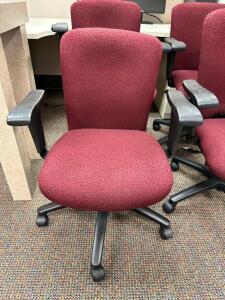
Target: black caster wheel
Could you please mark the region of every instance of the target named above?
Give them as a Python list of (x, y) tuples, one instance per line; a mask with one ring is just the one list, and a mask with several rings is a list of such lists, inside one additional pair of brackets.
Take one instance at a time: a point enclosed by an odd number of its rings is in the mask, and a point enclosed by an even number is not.
[(90, 272), (94, 282), (102, 282), (100, 281), (104, 280), (105, 276), (105, 272), (104, 268), (100, 265), (96, 267), (95, 266), (91, 266), (91, 270)]
[(46, 215), (38, 215), (36, 219), (36, 225), (39, 227), (44, 227), (48, 226), (48, 216)]
[(153, 123), (153, 130), (155, 131), (159, 131), (161, 129), (161, 125), (158, 123)]
[(160, 230), (160, 235), (163, 240), (167, 240), (173, 237), (173, 232), (171, 228), (169, 227), (165, 228), (161, 227)]
[(163, 211), (169, 214), (173, 212), (175, 210), (176, 206), (170, 202), (168, 201), (164, 203), (163, 206)]
[(174, 172), (179, 170), (179, 163), (178, 163), (174, 161), (171, 162), (171, 168), (173, 172), (174, 170)]

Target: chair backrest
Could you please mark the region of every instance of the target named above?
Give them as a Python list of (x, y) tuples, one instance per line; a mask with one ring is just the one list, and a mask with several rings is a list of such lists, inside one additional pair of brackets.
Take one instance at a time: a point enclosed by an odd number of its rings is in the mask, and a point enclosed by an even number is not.
[(140, 32), (141, 14), (141, 10), (139, 6), (135, 3), (127, 1), (115, 0), (83, 0), (74, 3), (71, 7), (71, 12), (72, 28), (96, 27), (107, 28), (121, 29)]
[(61, 57), (61, 66), (63, 82), (64, 94), (69, 129), (86, 128), (123, 129), (145, 130), (149, 113), (151, 108), (162, 55), (162, 47), (160, 41), (154, 37), (131, 31), (101, 28), (83, 28), (69, 31), (62, 37), (60, 53)]
[(177, 39), (185, 42), (187, 46), (187, 50), (179, 53), (177, 53), (174, 65), (174, 70), (198, 70), (199, 64), (200, 51), (202, 32), (203, 23), (205, 18), (209, 13), (213, 11), (221, 8), (225, 8), (225, 5), (216, 3), (183, 3), (175, 6), (172, 11), (171, 26), (171, 36)]
[(203, 110), (204, 117), (209, 117), (219, 113), (225, 114), (225, 9), (221, 9), (211, 13), (206, 17), (203, 28), (202, 40), (201, 49), (199, 70), (198, 77), (198, 82), (216, 95), (219, 101), (219, 107), (215, 108), (216, 109)]

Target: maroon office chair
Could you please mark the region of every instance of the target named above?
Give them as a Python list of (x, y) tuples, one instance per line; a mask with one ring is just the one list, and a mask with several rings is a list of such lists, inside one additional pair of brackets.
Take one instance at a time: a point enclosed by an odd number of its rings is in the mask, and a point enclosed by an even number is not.
[(201, 150), (205, 157), (206, 165), (202, 165), (198, 163), (176, 156), (173, 159), (173, 164), (178, 167), (180, 162), (191, 167), (205, 175), (209, 179), (178, 193), (172, 196), (163, 206), (165, 212), (170, 213), (175, 210), (177, 203), (186, 199), (198, 193), (215, 188), (225, 192), (225, 83), (225, 37), (225, 8), (211, 13), (206, 17), (203, 28), (199, 69), (197, 81), (191, 80), (187, 80), (183, 82), (183, 87), (188, 97), (194, 104), (200, 108), (204, 118), (204, 124), (196, 129), (196, 134), (199, 140)]
[[(97, 216), (95, 234), (91, 264), (91, 271), (94, 281), (100, 281), (104, 278), (105, 273), (101, 263), (108, 212), (115, 211), (132, 210), (160, 224), (160, 234), (163, 239), (172, 238), (172, 232), (169, 220), (146, 207), (161, 201), (171, 190), (173, 180), (171, 170), (165, 154), (159, 144), (152, 136), (145, 132), (149, 113), (151, 107), (162, 54), (162, 44), (154, 37), (126, 30), (91, 28), (84, 28), (70, 31), (63, 36), (61, 44), (61, 63), (65, 101), (69, 131), (62, 136), (47, 154), (40, 109), (44, 91), (33, 91), (18, 105), (10, 112), (7, 121), (10, 126), (23, 126), (28, 125), (34, 140), (37, 150), (45, 160), (40, 171), (39, 180), (40, 189), (45, 196), (53, 202), (38, 208), (37, 226), (48, 226), (48, 213), (67, 207), (83, 210), (97, 211)], [(170, 101), (175, 123), (171, 128), (179, 128), (178, 124), (188, 125), (199, 124), (202, 120), (197, 108), (184, 98), (180, 92), (176, 92)], [(173, 131), (171, 129), (171, 150), (176, 143)], [(177, 94), (179, 98), (179, 104), (177, 100)]]
[[(91, 267), (91, 272), (94, 280), (99, 281), (104, 278), (104, 270), (101, 265), (102, 250), (108, 211), (134, 210), (160, 222), (163, 237), (171, 237), (172, 233), (167, 220), (145, 207), (161, 201), (170, 191), (172, 184), (172, 175), (166, 156), (156, 141), (145, 132), (149, 111), (152, 101), (161, 58), (162, 49), (159, 41), (153, 38), (133, 32), (114, 30), (89, 28), (74, 30), (63, 36), (61, 44), (61, 64), (65, 101), (69, 131), (58, 140), (49, 153), (42, 167), (39, 177), (39, 185), (42, 192), (48, 199), (62, 206), (85, 210), (97, 211), (96, 229)], [(38, 209), (37, 225), (47, 225), (46, 207)]]
[(141, 12), (140, 7), (136, 3), (127, 1), (115, 0), (81, 0), (72, 4), (71, 8), (71, 12), (72, 28), (97, 27), (104, 28), (108, 28), (121, 29), (140, 32)]
[[(71, 7), (71, 15), (72, 27), (73, 29), (80, 28), (92, 27), (99, 28), (105, 28), (120, 29), (140, 32), (141, 16), (141, 9), (136, 3), (127, 1), (115, 0), (83, 0), (74, 2)], [(57, 23), (52, 25), (52, 31), (56, 33), (61, 37), (64, 33), (68, 31), (68, 25), (65, 23)]]
[[(169, 86), (173, 87), (184, 92), (182, 84), (184, 80), (192, 79), (196, 80), (198, 76), (199, 62), (203, 23), (206, 16), (213, 11), (221, 8), (225, 8), (225, 4), (213, 3), (183, 3), (175, 6), (172, 11), (171, 22), (171, 37), (164, 40), (173, 46), (172, 47), (174, 51), (168, 54), (167, 79), (168, 79)], [(153, 123), (153, 129), (157, 131), (162, 127), (159, 125), (170, 125), (170, 119), (156, 119)]]

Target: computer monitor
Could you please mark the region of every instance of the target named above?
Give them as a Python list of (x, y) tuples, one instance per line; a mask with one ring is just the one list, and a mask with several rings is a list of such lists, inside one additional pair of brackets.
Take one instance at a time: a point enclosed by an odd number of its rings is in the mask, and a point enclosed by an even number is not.
[(150, 13), (164, 14), (165, 13), (166, 1), (167, 0), (129, 0), (136, 3), (140, 6), (140, 7), (143, 12)]

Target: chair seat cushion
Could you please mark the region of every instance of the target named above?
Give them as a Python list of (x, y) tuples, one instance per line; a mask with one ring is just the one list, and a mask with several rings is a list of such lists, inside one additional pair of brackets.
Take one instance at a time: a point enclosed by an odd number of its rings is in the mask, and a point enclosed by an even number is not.
[(193, 79), (193, 80), (197, 80), (198, 75), (198, 71), (196, 70), (177, 70), (172, 72), (172, 75), (175, 87), (176, 87), (176, 89), (181, 91), (184, 92), (184, 90), (182, 84), (184, 80)]
[(160, 201), (168, 194), (172, 186), (172, 173), (166, 156), (159, 144), (155, 139), (145, 132), (129, 130), (91, 129), (80, 129), (70, 131), (63, 135), (56, 143), (48, 154), (41, 169), (39, 177), (39, 186), (43, 194), (52, 201), (65, 206), (84, 210), (105, 211), (112, 211), (127, 210), (151, 205)]
[(224, 180), (225, 180), (225, 119), (206, 119), (202, 126), (198, 127), (196, 132), (200, 140), (200, 145), (203, 153), (206, 159), (206, 163), (214, 175)]

